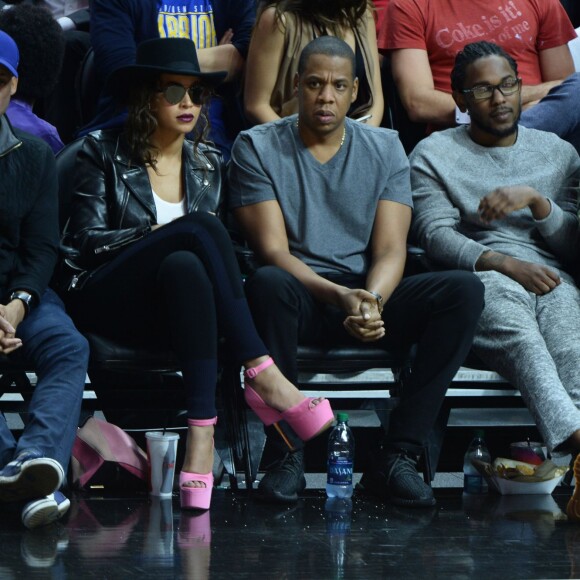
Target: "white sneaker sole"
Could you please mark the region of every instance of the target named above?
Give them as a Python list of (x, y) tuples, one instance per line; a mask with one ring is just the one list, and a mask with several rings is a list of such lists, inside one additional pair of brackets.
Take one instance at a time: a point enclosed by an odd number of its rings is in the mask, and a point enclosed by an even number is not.
[(47, 497), (31, 503), (26, 506), (22, 513), (22, 523), (29, 529), (33, 529), (38, 527), (47, 525), (63, 517), (67, 512), (70, 506), (70, 500), (67, 498), (59, 504), (51, 497)]
[(0, 477), (0, 501), (16, 501), (43, 497), (51, 494), (62, 486), (64, 479), (64, 472), (60, 463), (53, 459), (49, 458), (32, 459), (23, 463), (20, 473), (11, 477)]

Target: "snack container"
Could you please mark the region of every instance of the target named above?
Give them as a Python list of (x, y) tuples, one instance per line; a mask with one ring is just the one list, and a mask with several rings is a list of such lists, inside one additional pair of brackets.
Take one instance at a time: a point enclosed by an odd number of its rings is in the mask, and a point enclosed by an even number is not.
[(491, 476), (486, 474), (485, 477), (490, 487), (502, 495), (524, 495), (547, 494), (551, 494), (564, 476), (562, 475), (556, 477), (545, 481), (537, 482), (520, 482), (511, 480), (503, 479), (495, 475)]

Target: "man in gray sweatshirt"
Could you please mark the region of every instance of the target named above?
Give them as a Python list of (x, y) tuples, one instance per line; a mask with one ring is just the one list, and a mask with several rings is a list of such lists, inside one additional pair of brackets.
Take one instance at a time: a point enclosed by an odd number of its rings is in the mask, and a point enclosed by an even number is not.
[(470, 113), (472, 124), (434, 134), (418, 144), (411, 156), (411, 177), (415, 209), (414, 234), (428, 256), (445, 267), (474, 271), (485, 285), (486, 304), (478, 325), (473, 349), (484, 362), (507, 379), (520, 390), (550, 451), (577, 453), (580, 449), (580, 294), (571, 274), (577, 264), (578, 206), (580, 159), (573, 147), (553, 134), (517, 125), (521, 109), (520, 84), (515, 61), (496, 45), (486, 42), (469, 44), (457, 56), (452, 74), (453, 95), (460, 109)]

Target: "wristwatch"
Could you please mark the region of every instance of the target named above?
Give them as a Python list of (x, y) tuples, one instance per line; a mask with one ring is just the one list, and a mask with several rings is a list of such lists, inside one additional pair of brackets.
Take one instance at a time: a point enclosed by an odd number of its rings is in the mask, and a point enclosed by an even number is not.
[(29, 314), (32, 307), (33, 301), (33, 296), (29, 293), (22, 290), (18, 290), (11, 293), (10, 298), (11, 301), (17, 299), (21, 300), (23, 302), (25, 309), (25, 317)]
[(378, 308), (379, 314), (382, 314), (383, 308), (383, 300), (382, 295), (378, 293), (373, 291), (369, 291), (369, 293), (373, 295), (375, 298), (377, 302), (377, 306)]

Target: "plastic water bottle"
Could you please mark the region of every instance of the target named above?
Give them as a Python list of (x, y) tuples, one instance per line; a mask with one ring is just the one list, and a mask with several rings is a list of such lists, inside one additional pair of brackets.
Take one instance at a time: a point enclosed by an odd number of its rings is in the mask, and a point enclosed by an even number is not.
[(354, 451), (355, 444), (352, 432), (348, 425), (348, 414), (340, 411), (337, 415), (337, 424), (332, 431), (329, 437), (328, 446), (327, 479), (326, 492), (328, 497), (351, 498), (353, 491), (353, 483), (352, 479), (353, 473)]
[(480, 494), (488, 492), (488, 485), (484, 478), (473, 465), (471, 460), (476, 459), (485, 462), (491, 462), (491, 457), (484, 440), (484, 434), (483, 430), (479, 429), (474, 431), (474, 437), (465, 453), (463, 466), (464, 478), (464, 492), (472, 494)]

